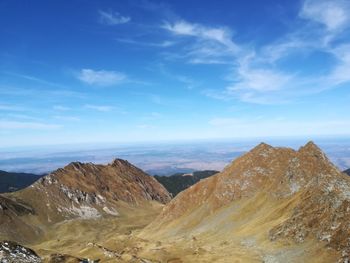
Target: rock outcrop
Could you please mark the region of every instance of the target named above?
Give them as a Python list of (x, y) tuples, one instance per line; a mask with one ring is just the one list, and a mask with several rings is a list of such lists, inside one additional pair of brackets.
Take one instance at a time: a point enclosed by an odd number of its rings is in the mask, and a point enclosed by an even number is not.
[(41, 263), (42, 261), (40, 257), (32, 250), (23, 246), (22, 246), (15, 242), (9, 241), (4, 241), (0, 242), (0, 262), (5, 263)]

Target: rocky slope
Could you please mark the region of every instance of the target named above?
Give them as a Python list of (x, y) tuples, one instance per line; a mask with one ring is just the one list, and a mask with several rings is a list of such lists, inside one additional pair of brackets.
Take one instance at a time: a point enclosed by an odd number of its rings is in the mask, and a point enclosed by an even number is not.
[[(57, 223), (73, 219), (97, 219), (103, 217), (120, 217), (120, 211), (127, 207), (137, 207), (149, 202), (167, 203), (172, 198), (166, 189), (153, 178), (128, 162), (117, 158), (109, 165), (97, 165), (90, 163), (72, 163), (40, 179), (32, 185), (20, 191), (4, 195), (0, 200), (9, 209), (3, 210), (0, 216), (0, 236), (21, 242), (36, 239), (44, 232), (45, 228)], [(17, 229), (16, 222), (25, 222), (29, 227), (24, 231)]]
[[(241, 262), (349, 262), (350, 244), (350, 226), (348, 222), (350, 215), (350, 178), (337, 169), (314, 143), (310, 142), (296, 151), (288, 148), (275, 148), (263, 143), (234, 161), (219, 174), (203, 180), (182, 192), (165, 207), (160, 215), (142, 232), (141, 237), (151, 237), (156, 240), (165, 239), (176, 239), (178, 243), (191, 244), (202, 241), (208, 254), (215, 258), (219, 262), (225, 262), (233, 257), (233, 247), (238, 251), (248, 251), (251, 255)], [(241, 257), (247, 256), (242, 252)], [(225, 245), (228, 249), (224, 250)]]
[(10, 241), (4, 241), (0, 242), (0, 262), (5, 263), (41, 263), (42, 261), (40, 257), (32, 250), (28, 248), (22, 246), (14, 242)]
[(174, 196), (175, 196), (179, 193), (184, 190), (203, 179), (207, 178), (219, 172), (217, 171), (210, 170), (207, 170), (203, 171), (198, 171), (191, 173), (179, 173), (169, 176), (154, 176), (155, 179), (159, 182)]

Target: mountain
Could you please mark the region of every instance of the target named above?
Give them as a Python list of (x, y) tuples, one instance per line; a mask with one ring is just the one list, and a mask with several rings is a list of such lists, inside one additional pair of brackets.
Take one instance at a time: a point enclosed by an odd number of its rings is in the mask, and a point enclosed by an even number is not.
[(154, 178), (159, 182), (174, 196), (175, 196), (180, 192), (186, 189), (192, 185), (196, 183), (202, 179), (204, 179), (218, 173), (218, 171), (208, 170), (204, 170), (206, 171), (198, 171), (191, 173), (177, 173), (170, 176), (159, 176), (155, 175)]
[(32, 184), (37, 180), (43, 176), (41, 175), (32, 174), (26, 173), (17, 173), (1, 171), (0, 169), (0, 193), (11, 192), (19, 190), (24, 188)]
[(178, 262), (231, 262), (236, 259), (240, 262), (349, 262), (350, 244), (350, 226), (348, 222), (350, 215), (350, 178), (339, 171), (312, 141), (297, 150), (286, 148), (276, 148), (262, 143), (246, 154), (236, 159), (220, 173), (199, 182), (179, 194), (165, 207), (157, 218), (140, 233), (140, 237), (159, 242), (176, 245)]
[(348, 175), (350, 175), (350, 169), (346, 169), (348, 170), (342, 171)]
[(25, 242), (38, 241), (47, 231), (52, 229), (53, 225), (75, 219), (84, 220), (95, 220), (105, 218), (118, 218), (131, 211), (147, 207), (151, 210), (152, 202), (164, 204), (170, 201), (171, 196), (166, 189), (151, 176), (124, 160), (116, 159), (109, 165), (97, 165), (90, 163), (74, 162), (40, 179), (30, 186), (20, 191), (5, 194), (0, 197), (0, 237), (19, 242)]

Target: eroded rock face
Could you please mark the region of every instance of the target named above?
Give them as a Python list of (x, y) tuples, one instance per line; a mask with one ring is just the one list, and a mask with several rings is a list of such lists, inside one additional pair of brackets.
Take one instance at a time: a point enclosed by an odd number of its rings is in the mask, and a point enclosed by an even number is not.
[(3, 263), (41, 263), (42, 261), (40, 257), (32, 250), (28, 248), (24, 247), (20, 245), (15, 242), (9, 241), (3, 241), (1, 242), (0, 243), (0, 262)]
[[(198, 183), (181, 193), (168, 204), (160, 215), (148, 228), (153, 231), (165, 229), (169, 226), (177, 225), (177, 232), (181, 227), (182, 222), (191, 222), (186, 224), (186, 232), (196, 228), (195, 213), (201, 212), (201, 218), (198, 222), (203, 221), (207, 217), (210, 223), (215, 225), (215, 212), (232, 204), (236, 201), (254, 199), (258, 194), (268, 196), (267, 200), (272, 200), (276, 203), (283, 202), (287, 204), (282, 213), (270, 218), (276, 218), (276, 225), (271, 228), (267, 235), (272, 242), (281, 239), (293, 240), (296, 244), (302, 243), (307, 239), (315, 240), (338, 253), (340, 262), (348, 262), (350, 253), (350, 225), (348, 221), (350, 217), (350, 178), (340, 171), (330, 162), (326, 156), (312, 141), (296, 151), (288, 148), (275, 148), (266, 144), (262, 143), (246, 154), (234, 161), (219, 174)], [(277, 211), (265, 211), (273, 216)]]
[(171, 197), (167, 190), (151, 176), (124, 160), (116, 159), (111, 164), (105, 165), (97, 165), (90, 163), (85, 163), (75, 162), (44, 177), (31, 186), (12, 195), (21, 200), (28, 200), (38, 211), (43, 220), (52, 223), (74, 218), (91, 219), (95, 219), (105, 216), (119, 216), (118, 208), (121, 202), (133, 206), (137, 206), (149, 201), (156, 201), (164, 204), (170, 201)]
[(158, 201), (162, 203), (166, 203), (170, 201), (171, 197), (164, 187), (153, 178), (135, 166), (124, 160), (117, 159), (108, 165), (97, 165), (90, 163), (85, 163), (75, 162), (70, 164), (62, 169), (60, 169), (41, 179), (35, 186), (40, 187), (40, 185), (45, 186), (55, 186), (71, 200), (76, 203), (80, 203), (97, 204), (102, 203), (107, 199), (118, 200), (136, 204), (145, 200), (151, 200)]

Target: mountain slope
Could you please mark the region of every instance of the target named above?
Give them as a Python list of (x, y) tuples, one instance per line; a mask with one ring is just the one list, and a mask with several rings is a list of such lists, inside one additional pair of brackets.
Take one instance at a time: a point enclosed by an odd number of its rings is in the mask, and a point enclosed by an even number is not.
[(186, 189), (192, 185), (203, 179), (207, 178), (217, 173), (218, 173), (218, 171), (206, 170), (204, 171), (197, 171), (189, 174), (179, 173), (169, 176), (154, 176), (155, 179), (159, 182), (174, 196), (175, 196), (180, 192)]
[(40, 175), (24, 173), (16, 173), (10, 172), (0, 171), (0, 193), (11, 192), (19, 190), (24, 188), (32, 184), (40, 178), (43, 177)]
[[(201, 258), (203, 262), (214, 260), (223, 263), (237, 257), (246, 258), (241, 262), (337, 262), (347, 262), (349, 253), (350, 226), (348, 220), (350, 213), (350, 179), (337, 169), (314, 143), (310, 142), (297, 151), (287, 148), (275, 148), (265, 144), (261, 144), (226, 167), (223, 172), (201, 181), (181, 193), (166, 206), (158, 217), (141, 233), (141, 237), (150, 237), (156, 240), (177, 240), (178, 247), (185, 247), (189, 244), (203, 244), (201, 248), (207, 251)], [(195, 256), (183, 254), (183, 260), (193, 261)]]
[[(20, 204), (24, 204), (32, 209), (33, 213), (28, 213), (19, 216), (11, 212), (12, 218), (23, 222), (32, 227), (25, 231), (20, 231), (15, 228), (11, 228), (11, 223), (0, 226), (0, 237), (17, 241), (22, 242), (37, 240), (47, 228), (52, 228), (53, 224), (62, 222), (73, 219), (96, 219), (104, 217), (118, 217), (128, 209), (136, 209), (150, 202), (158, 202), (163, 204), (169, 202), (171, 197), (167, 190), (152, 177), (148, 175), (141, 170), (124, 160), (116, 159), (111, 164), (105, 165), (97, 165), (90, 163), (85, 164), (77, 162), (68, 165), (42, 178), (30, 186), (20, 191), (3, 195), (3, 198), (9, 203)], [(0, 215), (0, 221), (5, 216)]]
[(350, 175), (350, 169), (348, 169), (343, 172), (346, 173), (348, 175)]

